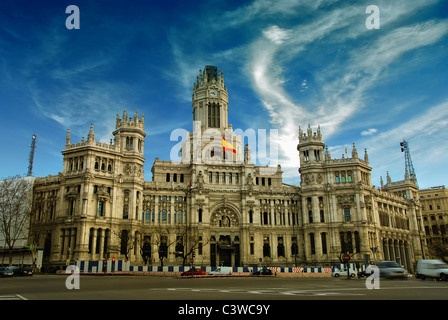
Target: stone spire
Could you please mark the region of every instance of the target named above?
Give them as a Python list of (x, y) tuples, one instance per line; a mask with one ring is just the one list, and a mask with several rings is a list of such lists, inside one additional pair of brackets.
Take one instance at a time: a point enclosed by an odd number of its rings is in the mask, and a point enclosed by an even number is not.
[(352, 158), (356, 158), (354, 159), (358, 158), (358, 154), (357, 151), (355, 144), (356, 143), (353, 143), (352, 156)]
[(328, 146), (326, 146), (325, 149), (325, 160), (331, 160), (331, 156), (329, 150), (328, 151)]
[(244, 150), (244, 163), (247, 164), (251, 163), (251, 152), (248, 144), (246, 144)]
[(87, 141), (90, 142), (94, 142), (95, 140), (95, 136), (93, 128), (93, 124), (91, 124), (90, 130), (88, 134)]
[(68, 131), (66, 138), (66, 146), (70, 145), (71, 143), (71, 133), (69, 128)]

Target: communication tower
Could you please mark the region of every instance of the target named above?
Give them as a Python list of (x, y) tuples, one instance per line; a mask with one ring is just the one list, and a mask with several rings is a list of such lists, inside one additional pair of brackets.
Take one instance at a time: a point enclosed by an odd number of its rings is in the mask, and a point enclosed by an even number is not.
[(411, 157), (408, 143), (407, 141), (403, 139), (404, 140), (400, 143), (401, 149), (401, 151), (405, 153), (405, 165), (406, 171), (409, 175), (410, 179), (414, 181), (417, 186), (418, 186), (417, 180), (416, 176)]

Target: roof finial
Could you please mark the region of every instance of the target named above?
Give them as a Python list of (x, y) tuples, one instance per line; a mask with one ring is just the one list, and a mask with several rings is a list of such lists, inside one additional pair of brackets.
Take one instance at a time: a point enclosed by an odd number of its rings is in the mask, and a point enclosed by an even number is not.
[(92, 142), (95, 141), (95, 135), (93, 129), (93, 125), (92, 123), (90, 129), (87, 140), (88, 142)]

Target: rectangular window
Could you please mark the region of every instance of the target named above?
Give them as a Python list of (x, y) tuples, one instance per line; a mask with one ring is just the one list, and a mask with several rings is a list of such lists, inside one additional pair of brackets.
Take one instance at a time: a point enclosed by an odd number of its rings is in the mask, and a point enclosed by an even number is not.
[(314, 233), (310, 233), (310, 244), (311, 254), (315, 254), (315, 244)]
[(322, 252), (323, 254), (327, 254), (327, 245), (326, 234), (325, 232), (321, 234), (322, 248)]
[(98, 204), (98, 216), (101, 217), (103, 216), (104, 212), (104, 203), (103, 201), (99, 201)]
[(344, 208), (344, 220), (345, 222), (349, 222), (351, 221), (351, 217), (350, 208)]

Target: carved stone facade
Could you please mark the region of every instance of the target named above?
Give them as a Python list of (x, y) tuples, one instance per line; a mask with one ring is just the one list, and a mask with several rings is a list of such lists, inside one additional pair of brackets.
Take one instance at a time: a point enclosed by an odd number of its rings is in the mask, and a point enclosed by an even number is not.
[[(78, 260), (129, 259), (133, 264), (172, 265), (187, 265), (191, 258), (199, 265), (225, 265), (238, 266), (271, 265), (279, 266), (328, 265), (338, 263), (342, 253), (351, 253), (353, 262), (363, 263), (367, 258), (373, 260), (394, 259), (410, 267), (421, 255), (417, 221), (421, 211), (411, 200), (418, 199), (418, 188), (411, 181), (377, 190), (371, 185), (369, 164), (367, 154), (360, 160), (354, 145), (351, 158), (332, 159), (322, 140), (320, 128), (315, 132), (309, 127), (306, 133), (299, 129), (299, 145), (301, 187), (283, 184), (281, 167), (268, 168), (254, 165), (247, 145), (243, 148), (241, 136), (236, 135), (228, 121), (228, 96), (223, 74), (214, 67), (208, 66), (199, 75), (193, 89), (193, 132), (189, 133), (181, 149), (181, 161), (163, 161), (156, 158), (151, 169), (153, 177), (152, 181), (143, 181), (145, 132), (143, 116), (129, 117), (125, 110), (121, 118), (117, 113), (113, 143), (107, 144), (96, 142), (92, 124), (86, 141), (72, 143), (69, 129), (63, 154), (63, 172), (58, 175), (36, 179), (31, 238), (44, 250), (44, 263), (48, 265), (61, 265)], [(204, 139), (208, 133), (216, 139)]]

